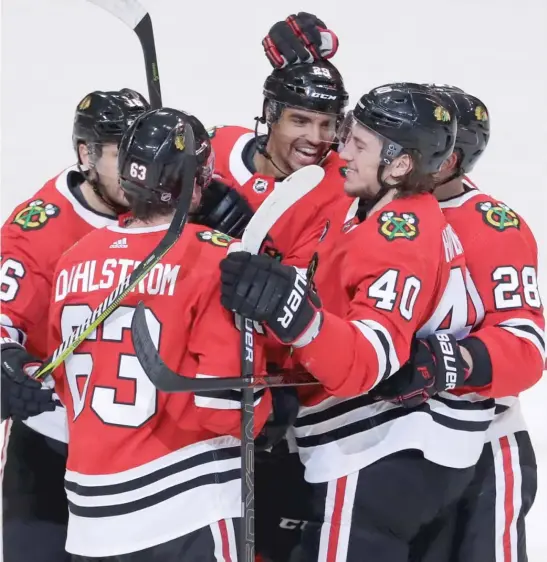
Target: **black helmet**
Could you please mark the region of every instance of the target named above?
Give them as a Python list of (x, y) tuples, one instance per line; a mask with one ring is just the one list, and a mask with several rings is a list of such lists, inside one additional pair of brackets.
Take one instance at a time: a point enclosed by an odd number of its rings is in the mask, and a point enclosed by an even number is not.
[(412, 151), (418, 154), (419, 158), (415, 163), (416, 168), (420, 173), (429, 174), (437, 172), (442, 164), (453, 151), (456, 135), (457, 121), (455, 116), (439, 98), (422, 87), (417, 87), (411, 83), (397, 83), (377, 88), (361, 97), (353, 112), (353, 117), (356, 121), (380, 135), (385, 139), (381, 157), (383, 164), (388, 164), (403, 152)]
[(198, 167), (195, 179), (200, 186), (206, 187), (210, 181), (214, 167), (214, 153), (212, 149), (209, 136), (203, 124), (195, 117), (184, 112), (169, 108), (162, 108), (148, 111), (137, 118), (124, 135), (119, 146), (118, 159), (118, 169), (122, 188), (132, 199), (157, 204), (165, 204), (174, 205), (181, 192), (185, 159), (184, 130), (186, 123), (191, 126), (195, 139), (195, 150)]
[(281, 69), (274, 70), (266, 80), (264, 86), (263, 93), (266, 100), (277, 102), (284, 105), (323, 113), (342, 114), (348, 102), (348, 94), (345, 89), (342, 76), (333, 64), (325, 60), (321, 60), (313, 63), (305, 63), (287, 66)]
[(99, 145), (110, 142), (118, 144), (129, 125), (141, 114), (150, 108), (144, 96), (133, 90), (125, 88), (119, 91), (94, 91), (83, 98), (79, 103), (75, 113), (73, 129), (73, 145), (79, 160), (78, 144), (82, 142), (91, 145)]
[(490, 136), (490, 123), (488, 111), (484, 103), (479, 99), (454, 86), (435, 84), (426, 84), (431, 91), (448, 105), (450, 103), (455, 108), (457, 120), (457, 132), (455, 144), (455, 150), (460, 151), (460, 160), (459, 167), (462, 174), (469, 173), (485, 150)]

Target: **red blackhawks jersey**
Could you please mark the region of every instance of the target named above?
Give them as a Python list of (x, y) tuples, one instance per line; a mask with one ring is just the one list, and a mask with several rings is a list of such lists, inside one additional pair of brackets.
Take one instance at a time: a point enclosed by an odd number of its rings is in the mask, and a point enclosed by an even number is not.
[[(306, 269), (316, 248), (319, 239), (329, 227), (327, 220), (330, 206), (344, 195), (343, 188), (344, 178), (342, 174), (344, 163), (335, 152), (330, 152), (322, 164), (326, 173), (324, 178), (318, 186), (295, 204), (285, 213), (271, 230), (263, 251), (273, 256), (280, 256), (286, 264)], [(251, 172), (246, 162), (245, 154), (255, 137), (255, 133), (249, 129), (235, 126), (224, 126), (212, 129), (210, 133), (216, 157), (215, 164), (215, 174), (221, 181), (235, 189), (247, 200), (251, 208), (256, 211), (278, 184), (273, 177)]]
[[(416, 333), (428, 334), (437, 330), (440, 316), (448, 316), (452, 304), (468, 300), (467, 275), (462, 245), (432, 195), (424, 194), (392, 201), (361, 222), (356, 216), (359, 201), (344, 200), (333, 211), (330, 231), (319, 245), (319, 259), (315, 281), (324, 309), (324, 321), (316, 340), (294, 351), (294, 358), (322, 382), (324, 389), (311, 388), (301, 393), (303, 403), (294, 427), (299, 454), (306, 467), (306, 479), (311, 482), (327, 482), (354, 472), (392, 453), (410, 448), (421, 450), (426, 458), (440, 465), (462, 468), (474, 465), (482, 452), (486, 431), (494, 416), (494, 400), (471, 393), (458, 396), (445, 392), (416, 409), (409, 410), (388, 402), (374, 402), (366, 392), (398, 371), (409, 358), (412, 341)], [(451, 324), (451, 332), (464, 334), (467, 317), (463, 319), (458, 315)]]
[(462, 302), (458, 308), (460, 314), (469, 314), (467, 325), (474, 326), (471, 336), (480, 340), (486, 348), (492, 368), (492, 384), (480, 393), (496, 398), (496, 419), (489, 429), (488, 437), (501, 437), (526, 428), (516, 396), (536, 383), (542, 376), (545, 358), (545, 319), (537, 282), (538, 254), (536, 241), (526, 222), (506, 204), (482, 192), (470, 185), (465, 193), (440, 203), (446, 218), (456, 231), (465, 249), (467, 266), (471, 274), (480, 303), (481, 310), (479, 322), (474, 321), (475, 312)]
[[(220, 305), (219, 262), (226, 254), (226, 244), (201, 225), (187, 225), (180, 240), (135, 288), (107, 320), (54, 372), (56, 389), (67, 410), (70, 440), (65, 481), (70, 512), (67, 549), (71, 553), (95, 557), (132, 552), (165, 542), (222, 519), (240, 516), (240, 397), (238, 391), (168, 394), (157, 391), (142, 369), (134, 352), (130, 329), (135, 306), (142, 300), (146, 304), (148, 328), (163, 360), (174, 370), (194, 379), (240, 375), (240, 332), (234, 327), (233, 316)], [(62, 256), (57, 265), (49, 323), (49, 352), (54, 350), (156, 246), (167, 231), (168, 224), (154, 227), (132, 228), (110, 227), (93, 232)], [(270, 411), (270, 392), (262, 389), (255, 392), (256, 431), (260, 430)], [(260, 345), (255, 346), (256, 374), (263, 373)]]
[[(29, 352), (42, 359), (47, 355), (46, 342), (47, 331), (46, 325), (50, 301), (53, 274), (60, 256), (82, 237), (97, 228), (117, 224), (117, 220), (91, 211), (84, 203), (76, 197), (74, 187), (84, 180), (74, 165), (48, 181), (34, 196), (18, 206), (3, 225), (1, 233), (2, 242), (1, 291), (2, 310), (1, 321), (1, 335), (25, 345)], [(55, 439), (66, 441), (66, 427), (63, 408), (59, 408), (54, 412), (49, 412), (28, 419), (25, 423), (37, 431)]]

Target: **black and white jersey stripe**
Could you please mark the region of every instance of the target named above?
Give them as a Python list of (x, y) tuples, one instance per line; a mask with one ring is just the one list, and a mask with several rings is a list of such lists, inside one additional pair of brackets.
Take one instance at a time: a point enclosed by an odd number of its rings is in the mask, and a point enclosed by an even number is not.
[(302, 407), (294, 426), (294, 433), (300, 456), (306, 468), (306, 479), (311, 482), (326, 482), (346, 475), (365, 467), (390, 454), (411, 448), (421, 450), (426, 458), (441, 465), (457, 468), (465, 468), (476, 463), (482, 451), (486, 432), (494, 417), (495, 401), (475, 394), (469, 394), (460, 397), (447, 393), (442, 393), (417, 408), (410, 411), (398, 405), (382, 401), (376, 402), (366, 394), (354, 398), (342, 399), (331, 397), (314, 406)]
[[(193, 393), (195, 406), (199, 408), (209, 408), (217, 410), (241, 410), (242, 390), (221, 390), (219, 391), (201, 391)], [(254, 390), (254, 408), (259, 405), (265, 392), (265, 388), (259, 388)], [(195, 378), (218, 378), (211, 375), (197, 374)]]
[(85, 556), (98, 557), (131, 552), (144, 549), (179, 537), (219, 520), (240, 516), (240, 441), (232, 437), (223, 436), (196, 443), (142, 465), (123, 472), (112, 474), (83, 474), (67, 470), (65, 476), (65, 485), (69, 506), (69, 524), (66, 549), (69, 553)]
[(510, 318), (499, 323), (498, 326), (511, 333), (517, 337), (525, 339), (534, 345), (540, 354), (544, 362), (545, 360), (546, 352), (545, 333), (536, 323), (528, 319), (522, 318)]

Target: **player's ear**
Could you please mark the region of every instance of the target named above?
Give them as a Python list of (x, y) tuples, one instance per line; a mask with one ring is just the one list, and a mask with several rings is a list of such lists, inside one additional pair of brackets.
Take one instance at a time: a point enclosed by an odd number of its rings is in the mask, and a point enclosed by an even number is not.
[(458, 154), (454, 151), (442, 164), (439, 170), (439, 172), (451, 171), (452, 170), (456, 168), (458, 164)]
[(89, 160), (89, 151), (87, 145), (84, 143), (79, 143), (78, 146), (78, 155), (80, 163), (83, 167), (88, 168), (90, 163)]
[(389, 171), (391, 176), (396, 179), (401, 178), (411, 172), (413, 168), (413, 164), (412, 157), (408, 154), (403, 154), (395, 159), (390, 166), (390, 170)]

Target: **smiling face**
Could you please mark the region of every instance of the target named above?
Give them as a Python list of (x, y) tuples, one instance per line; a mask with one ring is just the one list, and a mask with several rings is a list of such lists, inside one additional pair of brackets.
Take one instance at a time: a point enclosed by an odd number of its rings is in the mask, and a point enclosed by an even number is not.
[(385, 160), (387, 153), (384, 148), (394, 144), (389, 140), (355, 120), (349, 113), (339, 132), (341, 143), (340, 157), (347, 162), (344, 189), (349, 196), (371, 199), (381, 190), (380, 180), (383, 186), (396, 186), (412, 169), (412, 161), (410, 155), (403, 153), (396, 157)]
[(383, 145), (381, 138), (370, 130), (360, 125), (354, 121), (351, 125), (351, 130), (347, 134), (340, 157), (347, 162), (346, 179), (344, 186), (345, 191), (349, 196), (369, 198), (374, 196), (380, 189), (378, 178), (378, 173)]
[(289, 107), (282, 109), (281, 115), (277, 121), (271, 125), (271, 132), (268, 142), (267, 149), (277, 166), (290, 173), (308, 165), (317, 164), (324, 156), (331, 146), (335, 136), (337, 117), (336, 115), (317, 112)]

